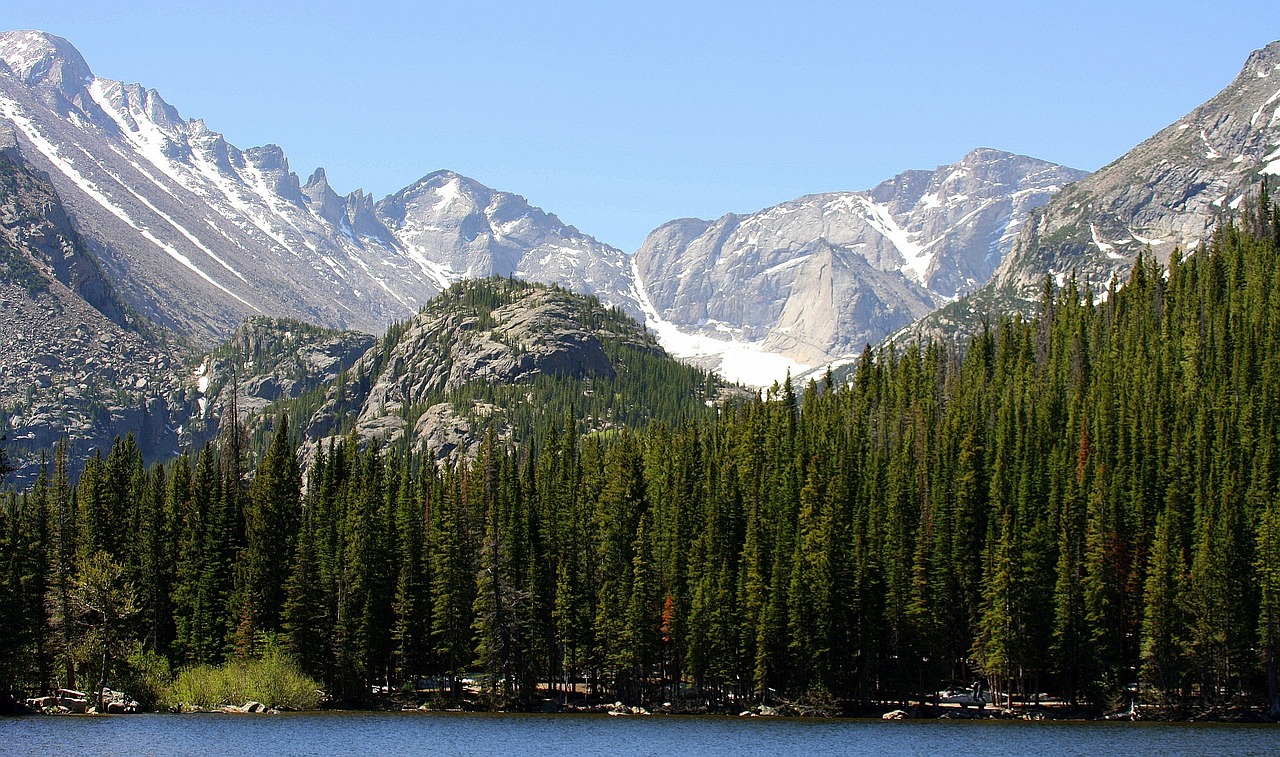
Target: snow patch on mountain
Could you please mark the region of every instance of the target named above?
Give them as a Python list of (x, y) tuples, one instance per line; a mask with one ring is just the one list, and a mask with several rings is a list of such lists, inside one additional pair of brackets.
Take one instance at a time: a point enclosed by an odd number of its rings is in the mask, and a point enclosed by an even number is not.
[(765, 349), (762, 341), (742, 341), (735, 339), (718, 339), (705, 334), (690, 333), (662, 317), (652, 303), (633, 259), (632, 270), (635, 298), (639, 303), (645, 318), (645, 327), (654, 333), (665, 350), (676, 358), (712, 369), (728, 380), (754, 387), (767, 387), (783, 380), (789, 375), (798, 376), (814, 367)]
[(462, 198), (462, 193), (460, 189), (460, 178), (454, 177), (434, 191), (437, 201), (430, 211), (433, 213), (439, 213), (446, 209), (451, 205)]
[(926, 252), (921, 245), (914, 241), (909, 234), (897, 224), (888, 208), (867, 197), (857, 197), (867, 212), (867, 217), (872, 226), (891, 242), (904, 259), (901, 270), (909, 277), (921, 285), (926, 285), (929, 266), (934, 256)]
[(1258, 173), (1274, 175), (1280, 175), (1280, 145), (1277, 145), (1277, 149), (1265, 156), (1263, 160), (1267, 163)]

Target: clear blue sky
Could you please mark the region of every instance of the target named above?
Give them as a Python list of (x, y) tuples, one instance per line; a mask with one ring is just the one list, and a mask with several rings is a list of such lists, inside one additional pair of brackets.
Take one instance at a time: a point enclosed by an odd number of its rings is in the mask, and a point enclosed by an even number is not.
[(1250, 51), (1280, 37), (1280, 2), (847, 2), (466, 2), (377, 3), (279, 2), (149, 3), (7, 0), (0, 9), (0, 28), (38, 28), (70, 39), (100, 76), (153, 86), (187, 118), (200, 117), (239, 147), (279, 143), (302, 178), (321, 165), (341, 194), (360, 187), (380, 198), (437, 169), (449, 168), (518, 194), (604, 241), (632, 252), (650, 229), (672, 218), (752, 211), (805, 193), (870, 187), (903, 170), (953, 162), (978, 145), (1019, 152), (1089, 170), (1099, 168), (1217, 92), (1235, 76)]

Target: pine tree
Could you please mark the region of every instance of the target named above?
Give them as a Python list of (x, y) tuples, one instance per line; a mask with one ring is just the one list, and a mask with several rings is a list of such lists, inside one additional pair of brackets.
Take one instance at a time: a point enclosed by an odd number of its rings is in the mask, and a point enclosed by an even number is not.
[(77, 679), (73, 645), (74, 620), (71, 602), (71, 589), (75, 574), (76, 556), (79, 538), (76, 527), (77, 520), (72, 488), (68, 476), (68, 457), (65, 439), (55, 447), (54, 477), (50, 489), (50, 552), (47, 563), (50, 576), (47, 582), (49, 593), (47, 600), (49, 620), (53, 633), (53, 645), (62, 663), (61, 683), (65, 688), (76, 689)]
[(403, 470), (396, 505), (396, 521), (399, 549), (394, 610), (395, 616), (394, 637), (397, 674), (398, 680), (406, 680), (424, 670), (424, 665), (428, 661), (427, 638), (429, 627), (423, 620), (429, 616), (430, 602), (425, 552), (426, 546), (425, 524), (429, 519), (424, 508), (423, 493), (431, 491), (416, 484), (410, 477), (407, 465)]
[(1147, 574), (1142, 632), (1142, 658), (1145, 677), (1155, 685), (1167, 702), (1172, 702), (1180, 692), (1184, 665), (1185, 623), (1182, 612), (1184, 573), (1186, 562), (1177, 492), (1173, 490), (1157, 522)]
[(1269, 715), (1274, 718), (1280, 715), (1280, 687), (1277, 657), (1280, 653), (1280, 503), (1273, 499), (1266, 507), (1258, 524), (1255, 569), (1258, 575), (1261, 592), (1261, 603), (1259, 609), (1259, 640), (1264, 664), (1269, 704)]
[(175, 524), (174, 511), (170, 509), (169, 484), (163, 467), (156, 465), (146, 476), (139, 508), (138, 528), (135, 542), (138, 610), (142, 621), (144, 646), (149, 650), (164, 655), (169, 653), (175, 637), (175, 627), (171, 597), (175, 580)]
[(263, 458), (248, 492), (245, 525), (246, 546), (241, 559), (246, 580), (243, 593), (252, 636), (278, 633), (281, 629), (280, 611), (284, 601), (284, 583), (290, 572), (290, 561), (294, 554), (301, 507), (301, 474), (290, 438), (287, 414), (281, 413), (278, 417), (276, 428), (271, 444)]
[(432, 612), (431, 617), (431, 641), (439, 662), (439, 670), (450, 680), (452, 697), (457, 700), (461, 693), (460, 676), (471, 660), (470, 630), (475, 582), (471, 567), (472, 557), (463, 528), (461, 506), (455, 481), (451, 479), (445, 482), (444, 492), (429, 521)]
[(315, 552), (314, 526), (308, 517), (303, 523), (297, 539), (289, 576), (284, 585), (284, 599), (281, 612), (282, 645), (286, 652), (294, 659), (305, 674), (327, 681), (331, 673), (329, 642), (332, 636), (325, 592), (322, 585)]

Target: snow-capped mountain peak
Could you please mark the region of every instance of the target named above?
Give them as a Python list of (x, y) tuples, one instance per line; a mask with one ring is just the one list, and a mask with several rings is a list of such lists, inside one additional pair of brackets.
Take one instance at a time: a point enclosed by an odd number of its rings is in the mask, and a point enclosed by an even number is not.
[[(340, 197), (320, 169), (304, 185), (292, 171), (284, 151), (274, 144), (240, 150), (199, 119), (186, 120), (153, 89), (95, 76), (69, 41), (40, 32), (0, 32), (0, 121), (11, 124), (22, 158), (47, 174), (122, 296), (139, 312), (199, 342), (212, 343), (226, 337), (246, 316), (258, 313), (288, 316), (331, 327), (380, 332), (389, 322), (406, 317), (458, 277), (518, 273), (588, 292), (637, 312), (621, 253), (581, 234), (514, 195), (498, 192), (450, 171), (437, 172), (379, 203), (359, 189)], [(594, 259), (582, 265), (558, 264), (548, 240), (561, 240), (551, 247)], [(610, 260), (603, 270), (597, 265), (600, 255)]]
[(93, 81), (94, 76), (87, 63), (76, 48), (67, 40), (41, 31), (26, 30), (18, 31), (0, 32), (0, 57), (15, 77), (30, 87), (54, 88), (60, 91), (69, 99)]
[[(1019, 226), (1034, 207), (1044, 204), (1059, 188), (1087, 174), (1055, 164), (981, 147), (954, 164), (928, 171), (910, 170), (867, 191), (812, 194), (744, 216), (727, 215), (713, 222), (676, 221), (653, 232), (636, 255), (636, 268), (651, 306), (666, 328), (725, 341), (727, 351), (748, 343), (806, 365), (820, 365), (854, 352), (986, 282), (1009, 248)], [(700, 343), (701, 355), (711, 354), (705, 343)]]
[(638, 318), (642, 311), (632, 291), (630, 272), (625, 253), (587, 236), (515, 194), (493, 190), (477, 181), (446, 169), (430, 174), (377, 203), (374, 210), (379, 220), (396, 236), (408, 254), (432, 272), (442, 285), (459, 279), (494, 274), (560, 284), (575, 291), (599, 296), (606, 304), (617, 305)]

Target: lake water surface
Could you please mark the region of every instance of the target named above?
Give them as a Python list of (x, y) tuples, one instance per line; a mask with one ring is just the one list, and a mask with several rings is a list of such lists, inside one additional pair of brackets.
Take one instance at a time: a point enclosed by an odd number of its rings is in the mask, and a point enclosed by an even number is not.
[(625, 755), (787, 755), (912, 755), (977, 757), (1075, 755), (1280, 755), (1280, 726), (1265, 725), (1113, 723), (1064, 723), (1009, 721), (884, 721), (705, 717), (615, 717), (584, 715), (499, 715), (419, 713), (310, 713), (271, 715), (147, 715), (100, 717), (48, 717), (0, 718), (0, 752), (11, 754), (173, 755), (322, 754), (409, 755)]

